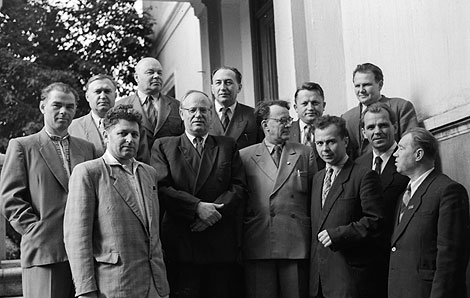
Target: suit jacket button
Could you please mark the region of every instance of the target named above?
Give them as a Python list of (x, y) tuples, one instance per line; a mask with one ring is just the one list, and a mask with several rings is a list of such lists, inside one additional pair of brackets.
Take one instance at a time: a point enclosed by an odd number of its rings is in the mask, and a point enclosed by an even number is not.
[(392, 247), (391, 251), (394, 252), (396, 251), (396, 247)]

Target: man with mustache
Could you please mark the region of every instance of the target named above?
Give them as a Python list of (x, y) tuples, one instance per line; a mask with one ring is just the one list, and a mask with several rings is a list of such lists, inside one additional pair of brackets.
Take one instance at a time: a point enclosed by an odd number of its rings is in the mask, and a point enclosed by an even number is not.
[(118, 100), (118, 104), (132, 104), (134, 109), (142, 114), (142, 125), (147, 136), (147, 141), (150, 151), (155, 139), (166, 136), (178, 136), (184, 132), (183, 124), (179, 115), (179, 101), (169, 96), (162, 94), (161, 90), (163, 86), (163, 67), (157, 59), (150, 57), (145, 57), (138, 62), (135, 68), (134, 78), (137, 83), (137, 92), (130, 96)]
[[(98, 156), (102, 156), (106, 149), (106, 145), (103, 134), (104, 132), (104, 117), (107, 111), (113, 107), (114, 107), (117, 94), (116, 92), (117, 86), (115, 81), (111, 76), (103, 74), (99, 74), (91, 77), (88, 81), (85, 87), (86, 91), (85, 96), (89, 104), (91, 110), (90, 113), (79, 118), (73, 120), (69, 128), (69, 133), (74, 136), (84, 139), (94, 144)], [(138, 160), (148, 164), (150, 158), (145, 131), (142, 130), (140, 136), (139, 147), (136, 158)]]
[(254, 109), (237, 101), (237, 97), (242, 88), (242, 76), (238, 69), (234, 67), (228, 67), (224, 66), (217, 69), (212, 72), (212, 93), (215, 99), (213, 107), (215, 118), (210, 128), (209, 133), (213, 135), (220, 135), (234, 138), (237, 142), (238, 148), (241, 149), (261, 141), (263, 133), (256, 124), (256, 120), (254, 114)]
[(381, 94), (381, 90), (384, 82), (384, 77), (381, 69), (377, 66), (371, 63), (364, 63), (357, 66), (353, 73), (353, 81), (356, 96), (359, 102), (358, 106), (351, 109), (341, 116), (345, 119), (350, 139), (348, 150), (353, 156), (350, 156), (354, 159), (373, 149), (368, 140), (363, 136), (360, 123), (365, 110), (369, 105), (377, 102), (381, 102), (388, 105), (395, 114), (397, 120), (396, 124), (395, 139), (398, 142), (403, 134), (409, 129), (418, 126), (418, 123), (415, 110), (412, 103), (401, 98), (389, 98)]
[(159, 203), (157, 185), (157, 171), (150, 166), (140, 162), (134, 158), (138, 147), (141, 121), (142, 116), (129, 105), (118, 105), (108, 111), (104, 119), (105, 137), (108, 145), (103, 157), (79, 165), (72, 174), (64, 219), (64, 240), (78, 297), (142, 297), (153, 298), (168, 297), (169, 290), (160, 239)]
[(63, 83), (53, 83), (42, 90), (39, 107), (44, 116), (44, 128), (39, 132), (35, 134), (10, 140), (2, 173), (0, 187), (1, 212), (8, 219), (15, 230), (22, 235), (21, 246), (21, 257), (23, 296), (30, 298), (46, 298), (50, 297), (61, 298), (74, 297), (74, 290), (70, 268), (63, 241), (63, 223), (65, 204), (67, 200), (69, 178), (75, 166), (80, 163), (96, 157), (95, 149), (92, 143), (69, 135), (67, 131), (75, 113), (78, 99), (78, 93), (68, 85)]
[(314, 137), (314, 123), (317, 118), (323, 115), (324, 110), (326, 103), (324, 100), (324, 93), (322, 88), (319, 84), (312, 82), (304, 82), (301, 87), (297, 89), (294, 95), (294, 108), (298, 116), (298, 120), (293, 122), (290, 131), (290, 136), (289, 141), (303, 144), (312, 147), (315, 155), (317, 165), (319, 171), (325, 167), (325, 163), (319, 155), (316, 149)]

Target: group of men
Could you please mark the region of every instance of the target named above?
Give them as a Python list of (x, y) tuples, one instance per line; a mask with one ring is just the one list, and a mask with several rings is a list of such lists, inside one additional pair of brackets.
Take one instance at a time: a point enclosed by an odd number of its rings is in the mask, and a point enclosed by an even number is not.
[(360, 64), (352, 74), (359, 105), (340, 117), (323, 115), (326, 104), (324, 92), (319, 84), (307, 81), (294, 94), (294, 108), (298, 116), (297, 122), (290, 117), (288, 102), (282, 100), (262, 101), (254, 109), (238, 102), (236, 97), (242, 88), (242, 74), (234, 67), (220, 67), (212, 73), (212, 98), (199, 90), (189, 90), (180, 101), (162, 94), (162, 65), (155, 58), (143, 58), (135, 67), (136, 93), (116, 102), (116, 82), (108, 75), (92, 76), (85, 87), (91, 113), (72, 121), (79, 95), (65, 83), (54, 83), (43, 89), (39, 108), (44, 115), (44, 128), (38, 134), (10, 140), (0, 182), (1, 211), (22, 237), (23, 297), (214, 297), (391, 297), (466, 297), (465, 272), (468, 261), (470, 231), (468, 197), (465, 188), (435, 169), (438, 147), (436, 139), (426, 129), (418, 128), (415, 110), (409, 101), (382, 96), (383, 76), (381, 69), (370, 63)]

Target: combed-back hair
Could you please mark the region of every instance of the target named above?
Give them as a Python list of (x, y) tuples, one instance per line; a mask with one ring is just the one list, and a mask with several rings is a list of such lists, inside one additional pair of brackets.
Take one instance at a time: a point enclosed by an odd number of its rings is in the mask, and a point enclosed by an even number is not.
[(73, 94), (73, 95), (77, 104), (79, 100), (79, 96), (77, 92), (74, 88), (67, 84), (62, 82), (56, 82), (49, 85), (41, 90), (41, 97), (40, 95), (41, 101), (42, 101), (46, 102), (50, 93), (54, 90), (62, 92), (68, 94)]
[(377, 83), (384, 80), (384, 78), (382, 70), (377, 66), (371, 63), (364, 63), (356, 66), (355, 70), (353, 72), (353, 80), (354, 82), (354, 77), (357, 72), (364, 73), (371, 72), (374, 74), (375, 80)]
[(226, 66), (222, 66), (212, 71), (211, 78), (212, 83), (213, 81), (212, 79), (217, 71), (224, 69), (233, 71), (235, 74), (237, 83), (240, 84), (241, 84), (242, 80), (242, 75), (240, 71), (237, 68), (233, 67)]
[(434, 161), (435, 161), (438, 155), (439, 149), (439, 144), (437, 140), (432, 133), (425, 129), (420, 127), (417, 127), (407, 130), (404, 135), (411, 134), (412, 140), (413, 140), (413, 144), (416, 149), (419, 148), (423, 149), (424, 153), (424, 156)]
[(324, 92), (322, 88), (318, 83), (312, 82), (304, 82), (296, 91), (294, 95), (295, 102), (297, 102), (297, 98), (298, 94), (301, 90), (315, 91), (319, 93), (322, 98), (324, 99)]
[[(390, 122), (393, 124), (397, 123), (396, 122), (396, 116), (392, 109), (386, 104), (379, 102), (371, 104), (367, 107), (363, 114), (364, 115), (369, 112), (372, 113), (379, 113), (385, 110), (388, 113)], [(364, 128), (364, 117), (361, 117), (360, 122), (361, 127)]]
[(139, 112), (135, 110), (131, 104), (126, 105), (118, 105), (110, 109), (106, 114), (104, 118), (104, 127), (107, 131), (111, 127), (117, 124), (121, 119), (126, 120), (130, 122), (136, 122), (140, 128), (141, 126), (142, 116)]
[(91, 83), (98, 80), (106, 80), (104, 79), (110, 80), (116, 90), (117, 88), (117, 84), (113, 77), (109, 75), (105, 74), (96, 74), (98, 75), (93, 75), (93, 76), (89, 78), (85, 86), (85, 90), (87, 91)]
[(257, 104), (254, 111), (255, 116), (257, 125), (260, 126), (262, 121), (268, 119), (270, 116), (270, 107), (276, 105), (285, 108), (289, 110), (290, 108), (290, 103), (284, 100), (274, 100), (268, 101), (270, 100), (266, 101), (262, 101)]
[(324, 129), (331, 125), (335, 125), (338, 128), (340, 137), (343, 139), (349, 136), (348, 133), (346, 126), (346, 123), (344, 119), (340, 117), (327, 115), (323, 115), (323, 116), (317, 118), (314, 124), (315, 129)]

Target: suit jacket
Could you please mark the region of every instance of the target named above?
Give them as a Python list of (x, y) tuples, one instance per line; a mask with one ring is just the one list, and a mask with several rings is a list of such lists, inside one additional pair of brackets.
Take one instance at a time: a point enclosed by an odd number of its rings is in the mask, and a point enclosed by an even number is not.
[(132, 104), (134, 109), (142, 114), (142, 126), (144, 127), (147, 137), (147, 141), (150, 151), (154, 141), (158, 138), (168, 136), (176, 136), (180, 135), (184, 132), (184, 128), (182, 120), (179, 114), (179, 101), (169, 96), (161, 94), (160, 99), (157, 124), (154, 128), (148, 119), (137, 94), (132, 95), (121, 99), (116, 104)]
[(107, 165), (102, 157), (85, 163), (76, 167), (70, 179), (70, 191), (65, 211), (64, 226), (64, 240), (72, 271), (77, 295), (97, 290), (101, 297), (146, 297), (152, 282), (154, 283), (160, 296), (166, 296), (169, 292), (159, 233), (159, 208), (156, 170), (142, 162), (137, 169), (144, 201), (148, 215), (142, 214), (132, 189), (132, 185), (128, 179), (124, 179), (114, 166)]
[[(165, 208), (165, 212), (162, 224), (162, 241), (167, 260), (192, 263), (211, 263), (234, 262), (238, 254), (238, 237), (237, 233), (240, 224), (237, 220), (236, 214), (246, 194), (246, 188), (244, 172), (236, 144), (232, 138), (209, 135), (204, 146), (204, 150), (198, 167), (199, 155), (184, 133), (177, 137), (167, 137), (156, 140), (151, 153), (151, 165), (158, 170), (160, 199)], [(214, 203), (223, 203), (224, 205), (219, 211), (222, 215), (222, 219), (212, 226), (201, 232), (191, 232), (190, 225), (197, 218), (196, 209), (199, 201)]]
[[(361, 104), (345, 112), (341, 117), (346, 121), (346, 125), (349, 135), (349, 143), (348, 147), (349, 151), (353, 156), (351, 156), (353, 159), (373, 150), (367, 139), (363, 137), (361, 130), (360, 121), (362, 111), (361, 110)], [(382, 96), (379, 102), (387, 104), (395, 114), (397, 119), (397, 129), (395, 132), (395, 139), (398, 143), (402, 136), (407, 130), (418, 126), (418, 123), (415, 110), (413, 104), (406, 100), (399, 98), (389, 98), (382, 95)]]
[[(292, 124), (290, 130), (290, 136), (289, 141), (292, 142), (298, 143), (302, 143), (301, 136), (299, 120), (292, 122)], [(325, 163), (321, 157), (320, 157), (316, 148), (316, 146), (312, 146), (314, 152), (318, 171), (325, 168)]]
[[(363, 298), (372, 297), (380, 297), (384, 291), (379, 285), (379, 272), (382, 267), (378, 265), (377, 260), (382, 260), (380, 239), (383, 228), (382, 192), (379, 178), (377, 173), (369, 169), (359, 166), (349, 159), (344, 166), (334, 181), (328, 194), (323, 209), (321, 205), (322, 190), (325, 170), (320, 171), (313, 177), (311, 214), (312, 224), (312, 237), (310, 279), (310, 296), (318, 295), (321, 279), (321, 288), (325, 297), (359, 297)], [(326, 229), (332, 241), (332, 246), (326, 248), (318, 241), (317, 234)]]
[[(35, 134), (10, 140), (7, 150), (5, 163), (2, 172), (0, 191), (2, 213), (7, 218), (14, 229), (22, 235), (21, 248), (21, 267), (27, 267), (50, 264), (66, 261), (67, 257), (63, 242), (63, 219), (68, 190), (68, 179), (67, 174), (60, 160), (55, 147), (44, 129)], [(94, 145), (84, 140), (70, 136), (69, 140), (70, 148), (70, 161), (72, 170), (77, 164), (96, 157)]]
[(214, 105), (213, 112), (214, 118), (208, 134), (219, 136), (226, 136), (234, 138), (236, 141), (239, 149), (258, 143), (262, 140), (262, 135), (259, 127), (256, 123), (256, 119), (254, 113), (254, 109), (238, 102), (234, 111), (226, 131), (224, 131), (220, 118), (218, 117)]
[(240, 150), (240, 155), (244, 166), (247, 179), (248, 193), (244, 215), (243, 236), (243, 251), (245, 259), (306, 259), (309, 255), (311, 242), (310, 216), (309, 212), (311, 188), (311, 180), (316, 171), (315, 157), (311, 148), (300, 144), (287, 142), (284, 146), (278, 169), (276, 166), (264, 142)]
[[(68, 130), (70, 135), (80, 138), (84, 139), (94, 144), (96, 150), (97, 156), (101, 156), (105, 153), (105, 148), (103, 145), (103, 138), (100, 134), (99, 129), (97, 128), (90, 112), (90, 113), (79, 118), (73, 120)], [(145, 163), (149, 164), (150, 160), (149, 151), (146, 134), (144, 129), (141, 129), (141, 133), (138, 150), (137, 154), (136, 159)]]
[(392, 236), (388, 292), (390, 298), (441, 298), (445, 297), (462, 298), (466, 297), (465, 275), (468, 262), (470, 229), (469, 224), (469, 205), (467, 192), (464, 187), (443, 174), (433, 171), (429, 175), (416, 190), (409, 202), (408, 207), (399, 223), (397, 214), (395, 230)]

